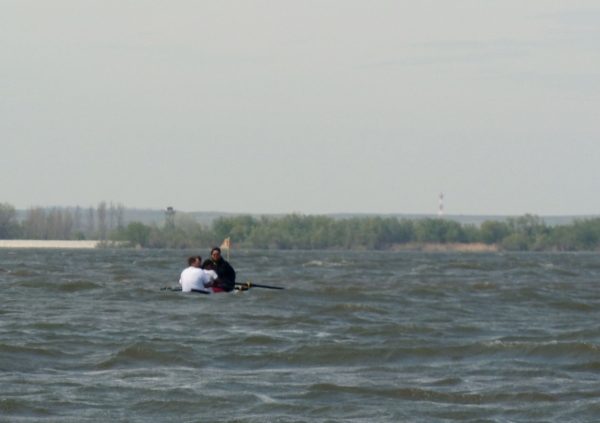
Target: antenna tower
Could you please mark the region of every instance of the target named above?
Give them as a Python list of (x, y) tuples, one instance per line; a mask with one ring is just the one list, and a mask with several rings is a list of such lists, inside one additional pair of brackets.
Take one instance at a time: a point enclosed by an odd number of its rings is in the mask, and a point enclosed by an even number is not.
[(444, 196), (442, 192), (440, 192), (439, 197), (439, 206), (438, 217), (439, 219), (443, 219), (443, 200)]
[(165, 220), (165, 226), (170, 229), (174, 229), (175, 225), (175, 213), (176, 213), (173, 207), (168, 207), (166, 211), (165, 210), (165, 215), (166, 219)]

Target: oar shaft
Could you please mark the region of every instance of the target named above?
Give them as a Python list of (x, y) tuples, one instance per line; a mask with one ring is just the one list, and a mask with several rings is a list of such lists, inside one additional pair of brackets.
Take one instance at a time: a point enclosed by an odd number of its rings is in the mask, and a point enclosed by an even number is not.
[(236, 283), (236, 285), (245, 286), (249, 288), (255, 287), (260, 288), (269, 289), (282, 290), (285, 288), (281, 287), (272, 286), (257, 284), (249, 282), (244, 282), (246, 283)]

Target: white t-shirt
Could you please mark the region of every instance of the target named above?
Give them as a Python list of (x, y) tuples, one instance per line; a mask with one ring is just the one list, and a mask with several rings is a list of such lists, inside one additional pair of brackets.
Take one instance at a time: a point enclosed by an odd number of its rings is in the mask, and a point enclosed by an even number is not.
[(181, 272), (180, 282), (183, 292), (189, 292), (193, 289), (205, 291), (210, 291), (205, 287), (205, 283), (211, 282), (210, 278), (202, 269), (191, 266)]
[(210, 281), (215, 281), (218, 277), (217, 273), (213, 270), (204, 270), (205, 274), (212, 280)]

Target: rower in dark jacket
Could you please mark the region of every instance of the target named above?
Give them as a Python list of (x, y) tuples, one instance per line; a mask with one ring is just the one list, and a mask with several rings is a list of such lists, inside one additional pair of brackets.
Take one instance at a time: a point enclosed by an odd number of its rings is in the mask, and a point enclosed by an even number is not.
[(220, 248), (216, 247), (211, 250), (211, 260), (214, 265), (214, 270), (217, 274), (221, 280), (220, 288), (228, 292), (233, 290), (235, 286), (235, 282), (236, 276), (235, 272), (231, 265), (221, 257), (221, 252)]

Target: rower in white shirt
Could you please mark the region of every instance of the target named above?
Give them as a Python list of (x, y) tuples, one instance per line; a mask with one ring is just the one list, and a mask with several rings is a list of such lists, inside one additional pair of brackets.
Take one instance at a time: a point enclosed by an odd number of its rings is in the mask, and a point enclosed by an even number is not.
[(193, 292), (212, 293), (213, 279), (201, 268), (202, 260), (200, 256), (193, 256), (188, 258), (188, 267), (182, 271), (179, 283), (181, 284), (183, 292)]

